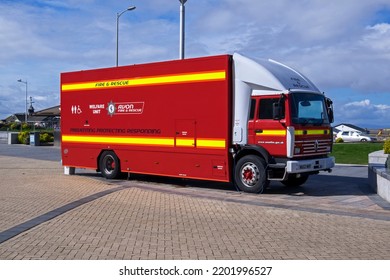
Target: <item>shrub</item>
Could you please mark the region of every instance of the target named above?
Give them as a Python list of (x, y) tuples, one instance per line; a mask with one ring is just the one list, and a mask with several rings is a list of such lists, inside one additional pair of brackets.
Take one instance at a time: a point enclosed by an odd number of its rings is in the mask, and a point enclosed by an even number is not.
[(336, 143), (344, 143), (344, 140), (341, 138), (337, 138), (335, 142)]
[(5, 123), (1, 124), (0, 125), (0, 130), (3, 131), (8, 131), (10, 129), (10, 125)]
[(29, 131), (23, 131), (18, 134), (18, 139), (19, 143), (24, 144), (29, 144), (29, 139), (30, 141), (29, 137), (30, 135)]
[(43, 143), (53, 142), (54, 140), (54, 136), (46, 132), (47, 133), (40, 134), (40, 142)]
[(383, 149), (385, 154), (390, 154), (390, 138), (388, 138), (384, 143)]
[(22, 130), (25, 131), (30, 129), (30, 128), (29, 124), (25, 123), (23, 123), (22, 126)]
[(10, 129), (13, 130), (19, 130), (20, 128), (20, 123), (13, 123), (10, 125)]

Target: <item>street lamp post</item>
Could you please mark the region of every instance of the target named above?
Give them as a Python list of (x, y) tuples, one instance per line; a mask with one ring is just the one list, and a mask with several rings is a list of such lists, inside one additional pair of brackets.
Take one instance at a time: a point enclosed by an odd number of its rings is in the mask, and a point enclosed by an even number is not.
[(179, 53), (180, 59), (184, 59), (185, 39), (185, 2), (186, 4), (187, 0), (179, 0), (181, 4), (180, 7), (180, 36), (179, 49)]
[(119, 44), (119, 19), (121, 15), (128, 11), (130, 11), (136, 9), (136, 7), (134, 6), (130, 6), (125, 10), (119, 13), (117, 13), (116, 24), (116, 65), (118, 68), (118, 62)]
[(22, 79), (18, 79), (20, 80), (17, 80), (17, 82), (24, 83), (26, 87), (25, 105), (25, 122), (27, 125), (27, 101), (28, 103), (27, 99), (28, 85), (27, 79), (26, 81), (22, 81)]

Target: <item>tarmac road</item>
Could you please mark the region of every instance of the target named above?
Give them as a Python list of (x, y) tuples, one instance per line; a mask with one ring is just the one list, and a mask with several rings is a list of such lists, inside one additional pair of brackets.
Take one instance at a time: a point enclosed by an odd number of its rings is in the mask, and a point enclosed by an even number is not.
[(337, 165), (332, 173), (312, 176), (302, 188), (288, 188), (279, 183), (272, 183), (266, 193), (258, 195), (237, 192), (232, 185), (217, 183), (146, 176), (132, 176), (130, 180), (106, 180), (93, 171), (76, 170), (76, 176), (64, 176), (60, 161), (60, 149), (56, 147), (37, 147), (21, 145), (8, 145), (0, 142), (0, 259), (390, 259), (390, 204), (371, 191), (368, 185), (366, 166), (351, 166)]

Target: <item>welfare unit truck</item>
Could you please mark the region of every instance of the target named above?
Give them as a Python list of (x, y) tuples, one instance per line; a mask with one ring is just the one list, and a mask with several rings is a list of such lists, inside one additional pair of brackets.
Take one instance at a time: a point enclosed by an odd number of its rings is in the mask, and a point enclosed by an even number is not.
[(236, 53), (232, 55), (224, 55), (65, 73), (61, 73), (61, 101), (62, 163), (67, 173), (73, 173), (75, 168), (95, 169), (108, 179), (115, 178), (122, 173), (136, 173), (228, 182), (233, 182), (241, 191), (260, 193), (266, 188), (270, 180), (277, 180), (287, 185), (302, 185), (309, 175), (331, 170), (334, 165), (334, 157), (329, 157), (332, 147), (332, 133), (330, 125), (333, 119), (332, 102), (321, 93), (313, 83), (300, 73), (280, 63), (270, 60), (253, 60)]

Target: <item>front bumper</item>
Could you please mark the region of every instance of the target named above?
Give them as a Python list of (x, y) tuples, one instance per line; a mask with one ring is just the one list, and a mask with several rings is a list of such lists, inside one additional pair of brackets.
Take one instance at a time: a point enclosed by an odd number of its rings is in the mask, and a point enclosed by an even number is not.
[(325, 170), (329, 170), (335, 166), (335, 158), (333, 157), (328, 157), (326, 158), (315, 159), (307, 160), (295, 160), (287, 161), (286, 165), (286, 169), (287, 173), (302, 173), (320, 171)]

